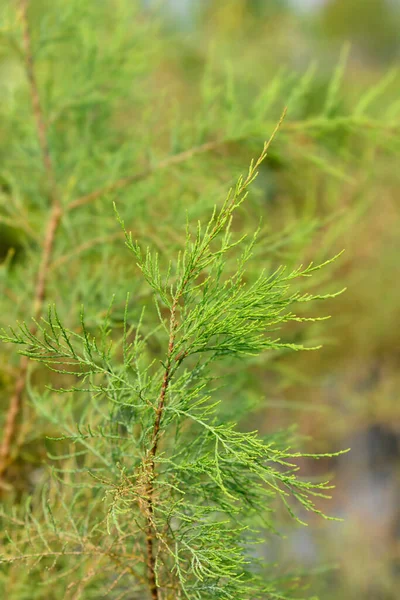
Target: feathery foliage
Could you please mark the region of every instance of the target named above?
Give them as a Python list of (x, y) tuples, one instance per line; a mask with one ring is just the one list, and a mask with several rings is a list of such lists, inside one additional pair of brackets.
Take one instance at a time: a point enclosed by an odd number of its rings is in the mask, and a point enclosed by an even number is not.
[[(71, 532), (60, 530), (51, 503), (44, 507), (51, 536), (29, 515), (23, 526), (29, 535), (20, 544), (35, 538), (33, 555), (22, 548), (10, 561), (53, 557), (61, 578), (60, 558), (69, 558), (67, 574), (74, 555), (80, 564), (98, 552), (102, 560), (96, 569), (80, 577), (80, 588), (90, 587), (101, 571), (97, 585), (103, 594), (108, 584), (119, 595), (130, 580), (129, 593), (136, 588), (140, 598), (148, 592), (152, 598), (276, 598), (275, 584), (264, 580), (262, 562), (253, 546), (261, 542), (260, 528), (275, 529), (271, 512), (278, 497), (294, 517), (296, 500), (304, 509), (319, 512), (313, 498), (326, 495), (329, 484), (304, 482), (297, 474), (295, 459), (301, 456), (273, 439), (262, 437), (255, 431), (240, 431), (235, 422), (227, 422), (218, 417), (220, 386), (213, 375), (213, 362), (226, 356), (236, 358), (285, 347), (299, 351), (303, 346), (281, 342), (274, 332), (290, 320), (308, 320), (293, 313), (296, 303), (331, 297), (291, 291), (296, 278), (308, 277), (323, 265), (302, 267), (288, 273), (283, 267), (272, 273), (261, 272), (253, 282), (246, 278), (246, 265), (251, 258), (256, 236), (249, 242), (230, 233), (233, 215), (243, 201), (269, 146), (267, 142), (259, 159), (251, 165), (246, 178), (240, 178), (220, 209), (215, 209), (206, 227), (199, 224), (193, 233), (188, 223), (185, 248), (162, 274), (156, 253), (143, 249), (125, 232), (127, 245), (153, 293), (165, 350), (159, 361), (147, 356), (146, 347), (153, 332), (144, 336), (140, 329), (146, 313), (136, 323), (128, 324), (127, 302), (121, 338), (111, 341), (108, 318), (104, 322), (98, 339), (87, 330), (82, 312), (80, 333), (64, 328), (55, 309), (50, 309), (47, 318), (37, 322), (34, 334), (25, 323), (0, 336), (3, 341), (22, 345), (21, 354), (72, 380), (72, 386), (58, 390), (65, 395), (70, 423), (56, 422), (65, 432), (61, 439), (74, 447), (67, 457), (76, 467), (54, 467), (59, 487), (70, 484), (84, 489), (70, 507)], [(227, 254), (239, 249), (236, 271), (226, 274)], [(109, 564), (111, 560), (116, 581), (110, 581)], [(90, 505), (89, 514), (82, 506), (82, 499)], [(92, 507), (101, 502), (101, 509), (92, 512)], [(42, 400), (36, 397), (40, 412)]]

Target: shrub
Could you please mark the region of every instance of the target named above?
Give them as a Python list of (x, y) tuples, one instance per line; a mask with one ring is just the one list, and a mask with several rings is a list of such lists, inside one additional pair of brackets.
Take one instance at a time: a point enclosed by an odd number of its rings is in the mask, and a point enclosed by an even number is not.
[[(343, 60), (332, 79), (320, 114), (307, 115), (305, 99), (314, 79), (310, 70), (299, 82), (284, 73), (256, 93), (250, 104), (229, 74), (222, 84), (210, 65), (205, 71), (199, 99), (189, 99), (177, 118), (175, 107), (161, 103), (157, 78), (167, 43), (155, 20), (148, 20), (133, 2), (40, 2), (30, 5), (23, 0), (17, 14), (11, 1), (2, 6), (2, 68), (10, 71), (1, 108), (2, 181), (0, 224), (4, 232), (2, 325), (18, 321), (21, 325), (4, 330), (0, 339), (20, 346), (20, 363), (4, 344), (3, 390), (12, 390), (5, 416), (0, 457), (4, 510), (2, 593), (11, 598), (109, 597), (114, 598), (276, 598), (294, 594), (298, 579), (283, 576), (264, 561), (262, 541), (279, 527), (279, 501), (295, 519), (297, 507), (323, 514), (315, 500), (326, 495), (328, 484), (307, 482), (298, 476), (296, 462), (303, 454), (289, 449), (295, 442), (291, 433), (274, 431), (264, 435), (247, 429), (243, 417), (251, 413), (254, 391), (250, 371), (263, 356), (310, 348), (296, 323), (322, 320), (308, 316), (307, 302), (335, 296), (312, 290), (309, 276), (331, 261), (324, 259), (300, 268), (298, 256), (327, 226), (326, 210), (307, 201), (300, 206), (301, 218), (271, 217), (268, 224), (259, 226), (259, 217), (276, 202), (277, 171), (290, 170), (284, 158), (302, 155), (293, 175), (302, 167), (306, 183), (325, 175), (337, 183), (339, 192), (351, 179), (344, 165), (356, 156), (354, 171), (361, 168), (360, 143), (376, 145), (385, 124), (364, 115), (374, 96), (370, 93), (351, 114), (344, 113), (339, 102)], [(229, 186), (241, 160), (257, 145), (281, 109), (281, 93), (287, 94), (290, 116), (283, 123), (271, 153), (270, 140), (221, 205), (221, 187)], [(117, 226), (111, 200), (115, 200), (122, 230)], [(328, 253), (321, 242), (314, 250), (315, 256)], [(285, 340), (274, 332), (285, 325)], [(124, 235), (131, 257), (119, 241)]]

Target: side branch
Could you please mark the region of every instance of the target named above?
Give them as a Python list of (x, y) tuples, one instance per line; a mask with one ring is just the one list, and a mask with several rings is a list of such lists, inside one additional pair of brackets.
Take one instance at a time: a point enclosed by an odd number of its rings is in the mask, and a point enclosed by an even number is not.
[(162, 170), (174, 165), (180, 164), (189, 160), (194, 156), (209, 152), (226, 144), (230, 140), (226, 140), (211, 141), (184, 151), (178, 154), (169, 157), (135, 174), (117, 180), (101, 188), (74, 200), (68, 205), (68, 210), (73, 210), (96, 200), (105, 194), (117, 191), (135, 183), (145, 179), (157, 171)]
[[(62, 207), (57, 192), (55, 176), (48, 143), (47, 130), (34, 71), (32, 47), (27, 14), (29, 0), (21, 0), (20, 4), (23, 32), (25, 67), (30, 89), (31, 100), (46, 179), (51, 209), (45, 232), (41, 261), (36, 280), (34, 297), (33, 301), (35, 322), (40, 318), (46, 294), (46, 287), (50, 263), (56, 235), (62, 216)], [(6, 417), (2, 441), (0, 447), (0, 480), (2, 479), (10, 461), (12, 444), (16, 435), (18, 418), (21, 411), (24, 391), (26, 386), (28, 367), (28, 359), (24, 356), (21, 360), (13, 394), (10, 401)], [(31, 328), (32, 333), (36, 333), (37, 327), (34, 323)]]

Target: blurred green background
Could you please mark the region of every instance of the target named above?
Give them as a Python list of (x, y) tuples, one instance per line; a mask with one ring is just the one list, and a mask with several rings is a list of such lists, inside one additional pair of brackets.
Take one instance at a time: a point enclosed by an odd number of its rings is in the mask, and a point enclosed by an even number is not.
[[(328, 338), (319, 352), (285, 357), (280, 363), (285, 383), (279, 385), (271, 374), (265, 374), (266, 403), (262, 416), (265, 430), (298, 421), (303, 434), (311, 437), (310, 448), (321, 452), (350, 446), (353, 451), (330, 465), (336, 486), (329, 511), (345, 520), (341, 523), (312, 522), (309, 527), (290, 532), (280, 548), (271, 549), (271, 559), (317, 571), (324, 565), (335, 564), (337, 568), (322, 574), (317, 591), (321, 598), (391, 600), (399, 597), (400, 583), (400, 277), (400, 223), (399, 176), (397, 162), (378, 152), (370, 162), (370, 177), (363, 190), (363, 210), (339, 236), (335, 244), (347, 250), (338, 275), (348, 288), (346, 293), (332, 303)], [(344, 47), (350, 47), (343, 83), (343, 104), (350, 106), (357, 101), (360, 91), (373, 87), (380, 78), (397, 67), (400, 55), (400, 1), (386, 0), (178, 0), (161, 3), (146, 1), (147, 8), (163, 12), (163, 22), (175, 41), (168, 60), (168, 75), (176, 86), (176, 94), (190, 94), (191, 85), (211, 47), (219, 65), (229, 62), (236, 76), (251, 90), (255, 81), (272, 79), (281, 68), (300, 73), (314, 63), (317, 74), (303, 110), (311, 115), (325, 92), (328, 78)], [(357, 200), (350, 186), (344, 185), (339, 208), (350, 213)], [(393, 84), (388, 86), (385, 96), (390, 102), (400, 94), (399, 81), (394, 74)], [(318, 463), (303, 465), (311, 475), (318, 475)], [(286, 198), (278, 193), (275, 203), (266, 210), (276, 210)], [(398, 148), (399, 129), (387, 133)], [(316, 203), (326, 202), (317, 192)], [(275, 176), (284, 177), (284, 171)], [(272, 386), (274, 398), (269, 395)]]

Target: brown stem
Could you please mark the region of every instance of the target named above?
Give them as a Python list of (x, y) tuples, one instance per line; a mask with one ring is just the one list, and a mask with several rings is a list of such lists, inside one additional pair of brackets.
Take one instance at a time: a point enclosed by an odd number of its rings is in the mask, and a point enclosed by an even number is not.
[(170, 380), (172, 357), (175, 345), (175, 334), (177, 325), (176, 312), (179, 298), (179, 294), (177, 294), (171, 308), (170, 321), (169, 341), (166, 368), (164, 374), (162, 386), (159, 399), (153, 431), (152, 440), (152, 446), (150, 452), (150, 456), (153, 460), (157, 453), (161, 419), (165, 404), (166, 395)]
[[(62, 215), (62, 207), (57, 192), (54, 170), (48, 143), (47, 129), (44, 117), (34, 70), (32, 47), (27, 14), (29, 0), (20, 0), (20, 6), (23, 34), (25, 68), (30, 90), (31, 101), (42, 158), (48, 189), (48, 193), (51, 209), (45, 232), (41, 262), (36, 279), (35, 292), (33, 301), (35, 321), (40, 317), (45, 299), (47, 278), (56, 234)], [(14, 392), (10, 400), (5, 423), (3, 437), (0, 448), (0, 480), (9, 464), (12, 444), (16, 434), (18, 417), (21, 411), (24, 392), (26, 385), (28, 366), (28, 359), (24, 357), (20, 361), (19, 371), (15, 385)], [(32, 333), (36, 333), (37, 327), (34, 323), (31, 328)]]
[(170, 316), (169, 341), (166, 365), (155, 418), (153, 429), (151, 445), (148, 457), (146, 480), (146, 510), (147, 526), (146, 531), (147, 563), (149, 584), (152, 600), (159, 600), (159, 590), (156, 580), (156, 575), (154, 550), (156, 534), (154, 524), (154, 489), (155, 467), (155, 458), (157, 453), (160, 431), (161, 420), (165, 406), (166, 396), (171, 377), (172, 360), (175, 344), (175, 335), (177, 324), (176, 313), (180, 295), (177, 293), (171, 308)]

